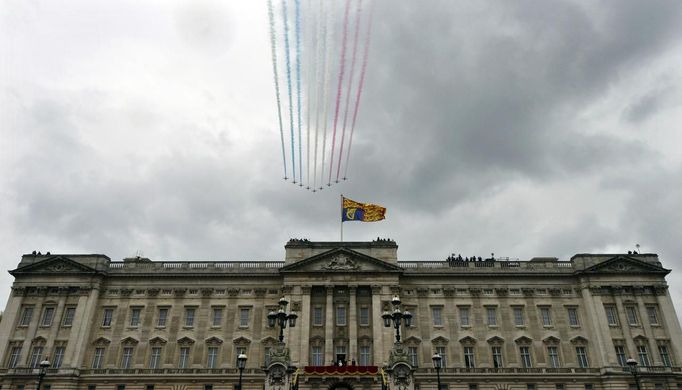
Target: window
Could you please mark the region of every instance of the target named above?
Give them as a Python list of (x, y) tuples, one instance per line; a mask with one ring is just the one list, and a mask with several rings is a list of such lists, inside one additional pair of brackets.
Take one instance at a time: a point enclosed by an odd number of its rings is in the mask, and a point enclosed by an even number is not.
[(468, 387), (469, 390), (478, 390), (477, 384), (469, 384)]
[(433, 307), (431, 308), (432, 314), (432, 321), (434, 326), (441, 326), (443, 325), (442, 314), (442, 307)]
[(465, 367), (468, 368), (475, 368), (475, 359), (474, 348), (470, 346), (465, 346), (464, 349), (464, 353)]
[(408, 355), (410, 364), (414, 367), (418, 367), (418, 348), (414, 346), (409, 346), (408, 349)]
[(568, 310), (567, 311), (569, 323), (570, 326), (579, 326), (579, 320), (577, 308), (570, 307), (566, 309)]
[(96, 385), (88, 385), (87, 390), (96, 390)]
[(369, 366), (371, 361), (370, 347), (368, 346), (360, 346), (359, 349), (360, 356), (359, 357), (359, 365), (362, 366)]
[(169, 309), (164, 307), (165, 308), (159, 308), (159, 313), (157, 325), (159, 327), (165, 327), (166, 325)]
[(316, 326), (322, 326), (323, 324), (323, 312), (322, 307), (316, 305), (313, 309), (313, 325)]
[(502, 368), (503, 366), (502, 348), (499, 346), (492, 346), (492, 351), (493, 367), (496, 368)]
[(40, 326), (45, 327), (51, 326), (53, 317), (54, 315), (55, 308), (53, 307), (45, 307), (43, 313), (43, 314)]
[(336, 309), (336, 325), (339, 326), (346, 326), (347, 322), (346, 321), (346, 310), (345, 306), (341, 305), (338, 305)]
[(560, 362), (558, 348), (557, 346), (548, 346), (547, 349), (549, 360), (549, 364), (551, 368), (559, 368), (560, 366)]
[(214, 307), (212, 310), (212, 326), (217, 327), (221, 326), (222, 321), (223, 309), (219, 307)]
[(151, 352), (149, 364), (149, 368), (154, 369), (160, 368), (161, 352), (161, 347), (151, 347)]
[(30, 323), (32, 319), (34, 308), (32, 307), (24, 307), (21, 316), (19, 324), (19, 326), (28, 326)]
[(105, 348), (101, 347), (95, 349), (92, 366), (93, 369), (101, 369), (103, 366)]
[(246, 347), (241, 347), (241, 346), (235, 348), (235, 368), (237, 365), (239, 355), (244, 354), (246, 354)]
[(311, 354), (312, 358), (312, 365), (315, 366), (323, 366), (324, 364), (323, 351), (321, 346), (314, 346), (313, 345)]
[(638, 345), (637, 348), (638, 355), (640, 363), (640, 366), (645, 367), (651, 366), (650, 365), (650, 363), (647, 349), (645, 345)]
[(61, 367), (62, 365), (63, 360), (65, 352), (65, 347), (63, 346), (55, 346), (52, 361), (52, 368), (56, 368), (57, 369)]
[(461, 326), (465, 327), (470, 326), (470, 315), (469, 307), (460, 307), (459, 310), (460, 326)]
[(146, 390), (154, 390), (154, 385), (152, 384), (147, 384), (146, 386)]
[(196, 308), (185, 308), (185, 327), (192, 327), (194, 326), (195, 312)]
[(7, 367), (10, 368), (14, 368), (17, 366), (21, 352), (22, 348), (21, 346), (13, 346), (11, 350), (10, 356), (7, 363)]
[(659, 325), (657, 309), (655, 306), (647, 306), (646, 308), (647, 312), (647, 316), (650, 324), (653, 325)]
[(524, 326), (524, 318), (523, 307), (514, 307), (513, 310), (514, 322), (515, 326)]
[(535, 384), (527, 384), (527, 390), (536, 390), (536, 388)]
[(250, 309), (248, 308), (243, 307), (241, 308), (240, 309), (240, 313), (239, 326), (242, 327), (248, 327), (249, 325)]
[(486, 310), (487, 318), (487, 322), (488, 326), (497, 326), (496, 312), (496, 308), (494, 307), (487, 307)]
[(74, 307), (66, 307), (64, 313), (62, 322), (62, 326), (72, 326), (75, 315), (76, 308)]
[(207, 366), (207, 368), (215, 368), (217, 367), (218, 359), (218, 347), (212, 346), (213, 347), (208, 347)]
[(213, 385), (211, 384), (205, 384), (204, 386), (204, 390), (213, 390)]
[(565, 388), (564, 384), (555, 384), (555, 390), (564, 390)]
[(437, 346), (436, 349), (436, 353), (440, 355), (442, 359), (441, 361), (442, 363), (442, 368), (446, 368), (447, 366), (447, 351), (445, 346)]
[(359, 324), (362, 326), (367, 326), (370, 324), (369, 319), (369, 308), (367, 307), (360, 307), (359, 318)]
[(584, 390), (593, 390), (593, 385), (591, 384), (584, 384)]
[(542, 321), (543, 326), (550, 326), (552, 325), (551, 312), (549, 307), (541, 307), (540, 309)]
[(616, 345), (615, 347), (616, 357), (617, 355), (617, 360), (620, 366), (625, 367), (626, 367), (627, 358), (625, 353), (624, 346), (620, 345)]
[(264, 349), (264, 357), (265, 367), (268, 367), (271, 363), (271, 353), (272, 347), (270, 346), (265, 346)]
[(669, 351), (667, 345), (659, 345), (658, 348), (661, 359), (662, 364), (667, 367), (672, 367), (672, 362)]
[(181, 347), (180, 350), (178, 366), (179, 368), (183, 369), (188, 367), (189, 359), (190, 347)]
[(133, 351), (133, 347), (124, 347), (123, 349), (121, 361), (121, 368), (123, 369), (127, 369), (131, 368), (132, 362)]
[(117, 390), (125, 390), (125, 386), (124, 384), (121, 384), (117, 385)]
[(585, 368), (589, 367), (588, 359), (587, 356), (586, 347), (582, 346), (577, 346), (576, 349), (577, 362), (580, 368)]
[(39, 364), (42, 360), (43, 347), (41, 346), (33, 346), (30, 358), (29, 367), (34, 368), (38, 368)]
[(615, 306), (609, 305), (610, 306), (605, 306), (605, 310), (607, 318), (608, 325), (613, 326), (617, 326), (618, 324), (618, 317), (617, 310)]
[(113, 308), (105, 308), (103, 313), (103, 317), (102, 326), (105, 327), (110, 327), (112, 322), (113, 316)]
[(519, 348), (521, 361), (523, 369), (524, 368), (528, 368), (532, 367), (532, 362), (530, 350), (528, 346), (520, 346)]
[(626, 306), (626, 309), (625, 307), (628, 323), (629, 325), (633, 326), (637, 326), (638, 324), (638, 318), (636, 308), (635, 306)]
[(140, 308), (132, 308), (131, 310), (130, 325), (131, 327), (135, 327), (139, 326), (141, 310)]

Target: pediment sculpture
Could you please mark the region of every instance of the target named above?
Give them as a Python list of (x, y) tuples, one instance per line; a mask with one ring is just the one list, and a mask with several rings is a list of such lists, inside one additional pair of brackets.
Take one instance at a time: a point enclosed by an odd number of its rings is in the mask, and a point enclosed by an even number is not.
[(327, 264), (322, 266), (321, 268), (327, 270), (357, 270), (361, 268), (355, 261), (345, 254), (338, 254), (330, 259), (330, 260)]

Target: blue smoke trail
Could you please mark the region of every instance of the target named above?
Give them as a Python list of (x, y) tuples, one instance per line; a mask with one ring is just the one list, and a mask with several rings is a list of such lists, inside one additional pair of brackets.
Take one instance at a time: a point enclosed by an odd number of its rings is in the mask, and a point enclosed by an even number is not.
[(279, 85), (277, 63), (276, 41), (275, 34), (275, 26), (272, 0), (268, 0), (267, 4), (268, 8), (268, 13), (270, 28), (270, 34), (274, 80), (279, 126), (281, 139), (282, 153), (284, 172), (284, 179), (287, 180), (287, 168), (285, 152), (285, 145), (283, 131), (283, 124), (281, 108), (280, 90)]
[(295, 155), (294, 140), (294, 125), (293, 102), (292, 92), (291, 71), (289, 36), (288, 16), (287, 13), (286, 0), (282, 0), (282, 10), (284, 26), (285, 48), (286, 57), (287, 79), (288, 91), (291, 137), (292, 164), (293, 178), (293, 182), (296, 183)]
[(300, 62), (301, 52), (300, 43), (301, 31), (300, 0), (295, 0), (295, 32), (296, 54), (296, 73), (297, 95), (297, 109), (298, 131), (299, 155), (299, 170), (300, 174), (299, 177), (300, 185), (302, 186), (303, 177), (302, 174), (302, 151), (301, 128), (302, 124), (301, 113), (301, 60)]

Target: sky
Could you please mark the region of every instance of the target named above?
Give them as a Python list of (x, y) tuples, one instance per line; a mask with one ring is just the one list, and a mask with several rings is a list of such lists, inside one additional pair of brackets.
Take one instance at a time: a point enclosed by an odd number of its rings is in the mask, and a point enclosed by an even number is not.
[(116, 261), (138, 254), (157, 260), (283, 260), (285, 242), (294, 237), (326, 242), (340, 239), (339, 194), (387, 207), (387, 219), (376, 223), (345, 223), (344, 241), (392, 238), (398, 243), (400, 260), (443, 260), (451, 253), (505, 256), (524, 260), (541, 255), (567, 260), (576, 253), (626, 253), (640, 243), (642, 252), (658, 253), (664, 267), (674, 270), (667, 278), (674, 301), (682, 302), (682, 205), (682, 133), (682, 4), (678, 1), (527, 1), (375, 0), (367, 74), (353, 144), (348, 180), (314, 194), (282, 179), (282, 158), (272, 70), (266, 1), (105, 1), (5, 0), (0, 6), (0, 308), (5, 306), (13, 279), (6, 271), (16, 268), (22, 254), (38, 251), (56, 253), (104, 253)]

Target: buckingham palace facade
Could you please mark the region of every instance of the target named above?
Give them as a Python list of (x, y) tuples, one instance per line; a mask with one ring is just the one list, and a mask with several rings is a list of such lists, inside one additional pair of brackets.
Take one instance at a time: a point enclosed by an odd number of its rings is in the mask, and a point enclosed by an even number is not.
[[(281, 389), (350, 390), (406, 389), (489, 390), (682, 390), (682, 333), (665, 278), (670, 271), (662, 266), (656, 253), (578, 254), (565, 261), (549, 257), (524, 260), (452, 256), (440, 261), (398, 261), (398, 245), (388, 238), (367, 242), (316, 242), (295, 239), (285, 245), (284, 261), (155, 261), (139, 257), (115, 261), (100, 254), (27, 254), (11, 273), (16, 278), (0, 326), (0, 389), (32, 390), (41, 382), (43, 389), (118, 390), (233, 390), (240, 382), (243, 390)], [(240, 371), (237, 357), (248, 358)], [(396, 327), (395, 312), (403, 317)], [(434, 366), (435, 357), (441, 358), (438, 370)], [(278, 315), (287, 317), (282, 328)]]

